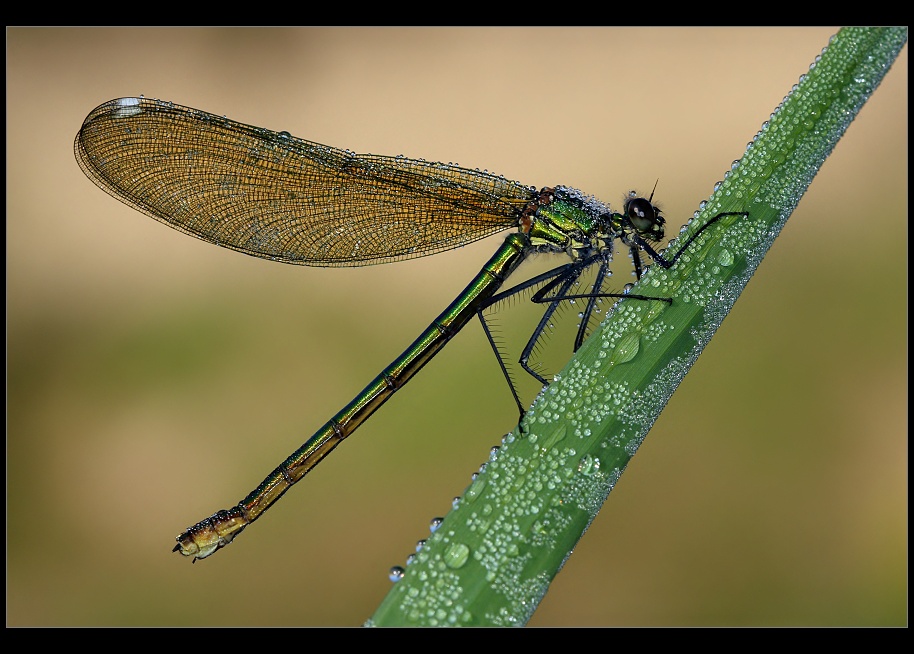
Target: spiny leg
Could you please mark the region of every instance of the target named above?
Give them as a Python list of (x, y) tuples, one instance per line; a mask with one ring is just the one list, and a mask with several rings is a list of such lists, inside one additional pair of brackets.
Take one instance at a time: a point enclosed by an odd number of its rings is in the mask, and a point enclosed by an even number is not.
[[(538, 341), (547, 328), (550, 320), (563, 301), (586, 299), (588, 303), (577, 331), (573, 351), (577, 351), (587, 336), (587, 325), (597, 300), (606, 298), (650, 300), (672, 303), (671, 298), (661, 298), (628, 293), (612, 293), (598, 291), (608, 276), (609, 257), (602, 253), (549, 270), (490, 298), (477, 312), (485, 334), (496, 356), (500, 369), (508, 384), (522, 420), (525, 410), (505, 360), (505, 356), (499, 348), (488, 321), (483, 314), (485, 309), (540, 284), (545, 284), (530, 298), (533, 303), (548, 305), (526, 344), (518, 362), (526, 372), (543, 385), (548, 385), (549, 381), (532, 368), (529, 362)], [(594, 292), (575, 294), (567, 293), (588, 267), (596, 264), (600, 264), (593, 286)]]
[[(480, 307), (477, 313), (487, 339), (494, 352), (500, 368), (508, 384), (510, 390), (518, 408), (521, 421), (525, 414), (525, 410), (517, 392), (516, 386), (507, 367), (504, 357), (498, 346), (483, 312), (488, 308), (539, 284), (552, 280), (555, 276), (560, 278), (575, 264), (572, 262), (547, 271), (509, 289), (492, 296)], [(545, 380), (539, 379), (545, 384)]]
[[(585, 340), (586, 328), (596, 300), (604, 298), (620, 298), (661, 301), (672, 304), (672, 298), (656, 297), (627, 293), (607, 293), (597, 291), (606, 275), (606, 269), (612, 257), (612, 250), (552, 269), (490, 298), (477, 312), (484, 331), (518, 408), (521, 420), (526, 413), (504, 359), (483, 313), (487, 308), (534, 286), (546, 282), (530, 299), (536, 303), (549, 305), (522, 352), (519, 362), (528, 373), (544, 385), (550, 383), (529, 366), (529, 360), (535, 346), (560, 302), (581, 299), (589, 300), (576, 336), (573, 351), (577, 351)], [(668, 259), (655, 250), (647, 241), (637, 234), (632, 234), (630, 248), (636, 280), (640, 280), (644, 270), (639, 251), (644, 250), (653, 260), (667, 270), (673, 266), (689, 246), (700, 236), (703, 231), (726, 216), (739, 216), (748, 217), (748, 212), (722, 212), (712, 218), (687, 240), (674, 256)], [(593, 286), (594, 292), (579, 294), (568, 294), (568, 290), (581, 275), (586, 268), (599, 261), (601, 266), (597, 274), (597, 280)], [(555, 295), (547, 297), (548, 293), (560, 287)]]

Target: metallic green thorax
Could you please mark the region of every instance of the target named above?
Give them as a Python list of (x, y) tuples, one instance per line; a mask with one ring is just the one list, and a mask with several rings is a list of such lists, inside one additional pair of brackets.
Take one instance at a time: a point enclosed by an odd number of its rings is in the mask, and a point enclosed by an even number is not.
[(575, 235), (586, 234), (591, 234), (595, 228), (594, 218), (580, 207), (565, 200), (557, 199), (551, 203), (540, 208), (529, 234), (534, 245), (540, 242), (552, 244), (564, 248), (570, 238), (575, 239)]
[(569, 245), (571, 240), (580, 241), (583, 236), (592, 234), (595, 228), (595, 217), (590, 214), (577, 204), (563, 199), (557, 198), (549, 204), (539, 207), (529, 233), (531, 244), (536, 245), (546, 244), (556, 246), (560, 249), (564, 249)]
[[(543, 247), (555, 251), (567, 251), (571, 257), (580, 256), (572, 251), (581, 248), (592, 250), (599, 249), (598, 241), (605, 242), (624, 235), (627, 223), (624, 215), (613, 211), (606, 205), (591, 196), (586, 196), (576, 189), (560, 186), (555, 188), (551, 202), (540, 204), (528, 232), (533, 247)], [(634, 229), (628, 224), (628, 230)]]

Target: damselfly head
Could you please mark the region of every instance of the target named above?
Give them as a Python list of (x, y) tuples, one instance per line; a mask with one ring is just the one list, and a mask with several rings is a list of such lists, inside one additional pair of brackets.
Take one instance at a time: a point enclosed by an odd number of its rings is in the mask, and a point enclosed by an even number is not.
[(660, 208), (653, 204), (650, 199), (639, 196), (633, 192), (629, 195), (624, 204), (624, 213), (632, 227), (643, 239), (654, 241), (659, 241), (663, 239), (664, 235), (665, 221), (661, 214)]

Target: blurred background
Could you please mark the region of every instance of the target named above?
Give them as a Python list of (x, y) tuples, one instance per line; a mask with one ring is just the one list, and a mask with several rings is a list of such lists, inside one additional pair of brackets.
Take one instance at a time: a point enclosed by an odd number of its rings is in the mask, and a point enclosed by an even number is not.
[[(403, 560), (516, 420), (516, 410), (480, 328), (472, 323), (432, 363), (232, 546), (196, 566), (170, 551), (181, 529), (239, 500), (403, 350), (485, 262), (502, 236), (425, 259), (358, 269), (320, 269), (276, 264), (221, 249), (173, 231), (109, 197), (82, 175), (71, 144), (86, 114), (112, 97), (144, 94), (357, 152), (420, 157), (487, 169), (533, 186), (569, 184), (617, 205), (625, 192), (654, 186), (670, 226), (677, 227), (690, 216), (838, 28), (768, 29), (7, 29), (7, 626), (265, 625), (357, 626), (370, 616), (390, 587), (386, 571)], [(734, 309), (671, 401), (530, 622), (530, 626), (653, 625), (906, 625), (907, 619), (907, 336), (908, 66), (906, 49), (828, 160)]]

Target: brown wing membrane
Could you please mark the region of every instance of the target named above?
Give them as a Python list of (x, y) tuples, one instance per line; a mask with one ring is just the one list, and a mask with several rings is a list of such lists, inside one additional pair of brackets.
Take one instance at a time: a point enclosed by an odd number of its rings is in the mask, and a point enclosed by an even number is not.
[(86, 118), (74, 144), (77, 161), (88, 177), (109, 194), (171, 227), (217, 245), (262, 258), (312, 266), (359, 266), (422, 256), (462, 245), (516, 225), (521, 211), (534, 194), (532, 188), (488, 173), (403, 157), (359, 155), (166, 102), (141, 98), (120, 98), (97, 107)]

